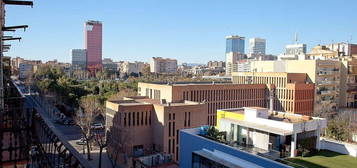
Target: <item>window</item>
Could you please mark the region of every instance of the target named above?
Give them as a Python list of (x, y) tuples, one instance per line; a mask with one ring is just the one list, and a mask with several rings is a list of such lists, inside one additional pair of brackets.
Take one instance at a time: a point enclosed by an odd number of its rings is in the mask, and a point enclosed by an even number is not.
[(129, 117), (128, 122), (128, 126), (132, 125), (131, 124), (131, 113), (128, 113)]
[(144, 113), (142, 111), (141, 113), (141, 125), (145, 124), (144, 123), (143, 121), (144, 117)]
[(169, 122), (169, 137), (171, 137), (171, 122)]
[(135, 112), (133, 112), (133, 118), (132, 123), (134, 127), (135, 125)]
[(127, 122), (127, 113), (124, 113), (124, 126), (126, 126)]
[(173, 136), (175, 136), (175, 122), (171, 123), (173, 124), (172, 127)]
[(136, 116), (137, 118), (137, 125), (139, 125), (139, 120), (140, 116), (138, 111)]
[(168, 153), (171, 153), (171, 139), (169, 139), (168, 142), (168, 149), (169, 149)]

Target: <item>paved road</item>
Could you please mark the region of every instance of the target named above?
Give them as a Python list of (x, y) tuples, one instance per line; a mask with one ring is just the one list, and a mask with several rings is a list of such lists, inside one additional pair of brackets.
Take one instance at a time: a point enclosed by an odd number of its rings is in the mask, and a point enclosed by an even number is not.
[[(79, 127), (75, 125), (71, 126), (58, 124), (59, 123), (55, 123), (56, 118), (55, 111), (58, 110), (57, 108), (48, 103), (47, 103), (41, 99), (38, 95), (30, 94), (29, 95), (29, 90), (21, 83), (17, 82), (19, 83), (16, 83), (20, 90), (26, 97), (25, 106), (30, 107), (38, 107), (42, 109), (41, 113), (44, 114), (46, 120), (52, 122), (55, 127), (65, 136), (64, 138), (85, 158), (87, 158), (87, 154), (83, 154), (83, 146), (81, 145), (77, 145), (76, 142), (77, 141), (82, 137), (81, 131)], [(90, 161), (93, 166), (96, 167), (99, 163), (99, 148), (95, 146), (94, 145), (91, 152), (91, 156), (93, 160)], [(102, 155), (102, 166), (103, 168), (112, 167), (109, 159), (106, 152), (106, 149), (104, 149)], [(85, 149), (86, 151), (86, 147), (85, 145)]]

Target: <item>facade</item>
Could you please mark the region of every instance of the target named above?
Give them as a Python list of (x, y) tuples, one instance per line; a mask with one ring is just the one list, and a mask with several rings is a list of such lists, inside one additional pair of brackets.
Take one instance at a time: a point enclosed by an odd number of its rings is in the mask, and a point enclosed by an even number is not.
[(118, 70), (118, 65), (115, 63), (114, 63), (112, 59), (108, 58), (104, 58), (102, 61), (104, 71), (105, 70), (107, 70), (113, 72), (117, 72)]
[(71, 50), (72, 62), (72, 69), (75, 70), (86, 70), (87, 62), (87, 56), (86, 49), (73, 49)]
[(357, 60), (353, 59), (349, 60), (342, 60), (341, 63), (341, 75), (340, 80), (341, 78), (340, 85), (340, 104), (342, 107), (353, 108), (357, 108)]
[(24, 63), (20, 63), (19, 70), (19, 79), (23, 80), (24, 79), (25, 79), (33, 75), (34, 71), (33, 69), (33, 65), (32, 64)]
[(230, 35), (232, 36), (226, 36), (226, 53), (228, 53), (235, 52), (244, 54), (245, 52), (245, 37), (243, 37), (235, 35)]
[(227, 141), (234, 146), (239, 146), (253, 149), (263, 155), (268, 155), (269, 157), (277, 159), (283, 157), (293, 157), (297, 156), (297, 147), (303, 145), (302, 147), (309, 150), (314, 149), (320, 150), (320, 131), (327, 126), (327, 120), (320, 118), (287, 113), (273, 111), (269, 112), (269, 110), (265, 108), (255, 107), (244, 107), (246, 108), (225, 109), (217, 111), (217, 128), (221, 131), (227, 132)]
[(176, 73), (177, 71), (177, 61), (176, 59), (172, 59), (159, 57), (152, 57), (150, 61), (150, 72), (155, 73)]
[(143, 70), (146, 64), (143, 62), (136, 62), (138, 61), (132, 62), (125, 61), (121, 63), (119, 69), (120, 67), (120, 73), (125, 73), (130, 75), (132, 73), (138, 74), (143, 72)]
[[(244, 60), (237, 62), (237, 68), (236, 72), (250, 72), (251, 67), (250, 66), (250, 60)], [(236, 73), (234, 71), (233, 70), (232, 74)]]
[(225, 66), (225, 62), (223, 61), (209, 61), (207, 64), (208, 68), (224, 68)]
[(238, 70), (238, 62), (244, 59), (245, 59), (245, 55), (241, 53), (237, 52), (229, 52), (231, 53), (226, 53), (226, 76), (231, 76), (232, 72), (237, 72)]
[[(113, 157), (118, 157), (118, 161), (123, 164), (130, 166), (129, 162), (125, 163), (124, 157), (137, 158), (157, 152), (171, 155), (172, 160), (177, 161), (179, 160), (179, 130), (185, 128), (191, 128), (200, 126), (206, 124), (207, 106), (205, 103), (201, 103), (189, 101), (175, 102), (167, 102), (138, 96), (118, 101), (106, 101), (106, 127), (109, 132), (108, 137), (110, 142), (108, 148), (108, 153)], [(122, 154), (115, 155), (118, 150)]]
[(92, 72), (98, 71), (102, 70), (102, 23), (98, 21), (87, 21), (85, 24), (85, 48), (87, 52), (87, 69)]
[(255, 55), (265, 55), (266, 53), (266, 41), (265, 39), (257, 38), (252, 38), (250, 39), (249, 40), (249, 49), (248, 58), (255, 57)]
[(315, 84), (315, 94), (314, 98), (315, 100), (314, 107), (314, 113), (318, 114), (326, 112), (333, 112), (337, 110), (341, 106), (345, 106), (339, 103), (340, 97), (340, 90), (341, 72), (340, 74), (341, 63), (340, 61), (326, 60), (289, 60), (285, 61), (258, 61), (252, 62), (251, 67), (252, 70), (255, 70), (255, 72), (276, 72), (299, 73), (306, 73), (307, 77), (306, 82)]
[(237, 62), (245, 58), (245, 37), (242, 37), (233, 35), (231, 36), (226, 36), (226, 76), (230, 76), (232, 72), (236, 72), (237, 70)]
[(306, 44), (293, 44), (291, 45), (286, 45), (285, 49), (285, 53), (278, 56), (278, 60), (305, 60), (306, 58)]
[[(314, 84), (307, 84), (307, 77), (306, 73), (296, 73), (274, 72), (237, 72), (233, 74), (232, 79), (233, 83), (238, 84), (266, 84), (270, 91), (274, 92), (274, 96), (272, 100), (272, 110), (285, 112), (290, 113), (308, 115), (312, 115), (314, 111)], [(267, 107), (271, 107), (270, 103)]]
[(337, 57), (346, 56), (350, 56), (357, 55), (357, 44), (345, 43), (336, 43), (332, 44), (329, 44), (325, 45), (327, 49), (334, 51), (338, 52)]
[(178, 83), (174, 84), (160, 83), (138, 83), (138, 94), (141, 96), (146, 96), (153, 99), (160, 100), (164, 99), (165, 101), (174, 103), (175, 102), (180, 102), (185, 100), (197, 102), (204, 102), (207, 104), (208, 108), (206, 112), (207, 116), (205, 124), (215, 125), (216, 119), (216, 110), (224, 108), (232, 108), (248, 106), (253, 106), (266, 107), (267, 102), (269, 97), (266, 86), (265, 84), (241, 84), (219, 83)]
[(204, 134), (205, 134), (202, 128), (185, 129), (180, 131), (180, 168), (192, 168), (215, 167), (223, 168), (242, 167), (255, 167), (278, 168), (288, 168), (289, 166), (280, 163), (266, 158), (243, 151), (241, 149), (218, 142), (205, 137)]

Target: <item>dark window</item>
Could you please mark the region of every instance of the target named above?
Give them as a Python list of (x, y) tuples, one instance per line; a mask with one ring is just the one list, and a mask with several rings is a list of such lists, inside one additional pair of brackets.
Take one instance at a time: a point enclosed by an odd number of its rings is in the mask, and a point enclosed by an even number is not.
[(140, 116), (138, 111), (136, 117), (137, 115), (137, 125), (139, 125), (139, 120)]
[(173, 136), (175, 136), (175, 122), (173, 122), (172, 128)]
[(144, 113), (142, 111), (141, 113), (141, 125), (145, 124), (144, 123), (143, 121), (144, 117)]
[(169, 137), (171, 137), (171, 122), (169, 122)]

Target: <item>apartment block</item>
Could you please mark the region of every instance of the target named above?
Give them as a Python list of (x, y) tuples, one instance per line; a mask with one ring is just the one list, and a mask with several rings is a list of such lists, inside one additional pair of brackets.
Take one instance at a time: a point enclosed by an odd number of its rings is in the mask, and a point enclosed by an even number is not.
[[(306, 73), (296, 73), (274, 72), (235, 72), (232, 76), (232, 81), (236, 84), (268, 84), (267, 88), (274, 93), (272, 99), (272, 110), (274, 110), (291, 113), (301, 114), (308, 115), (312, 115), (313, 111), (314, 101), (314, 84), (307, 84), (307, 77)], [(267, 103), (267, 107), (271, 106)]]
[(205, 124), (215, 125), (216, 119), (216, 109), (252, 106), (266, 107), (267, 102), (269, 96), (265, 84), (242, 84), (220, 83), (201, 83), (197, 82), (195, 83), (178, 83), (172, 84), (168, 83), (138, 83), (138, 94), (141, 96), (146, 96), (152, 99), (159, 100), (163, 99), (168, 102), (180, 102), (185, 100), (197, 102), (204, 102), (207, 104), (208, 108), (206, 112), (207, 116)]
[[(125, 156), (133, 159), (157, 152), (161, 153), (170, 154), (173, 161), (179, 161), (179, 129), (198, 127), (205, 124), (206, 124), (207, 109), (207, 105), (203, 103), (189, 101), (173, 102), (167, 102), (140, 96), (137, 96), (118, 101), (106, 101), (106, 127), (109, 132), (108, 137), (110, 142), (108, 148), (108, 153), (113, 157), (118, 157), (119, 163), (124, 163)], [(120, 150), (121, 155), (114, 155)]]
[(339, 107), (344, 105), (340, 104), (340, 84), (341, 72), (340, 74), (341, 63), (340, 61), (330, 60), (287, 60), (285, 61), (258, 61), (252, 62), (251, 66), (251, 70), (257, 72), (276, 72), (299, 73), (306, 73), (307, 77), (306, 82), (315, 84), (315, 93), (314, 100), (315, 98), (314, 108), (314, 112), (317, 113), (331, 112), (336, 111)]
[(172, 59), (159, 57), (152, 57), (150, 61), (150, 71), (154, 73), (173, 73), (177, 72), (177, 61), (176, 59)]
[(349, 60), (342, 60), (341, 71), (340, 93), (340, 105), (344, 107), (351, 108), (357, 108), (357, 60), (353, 59)]

